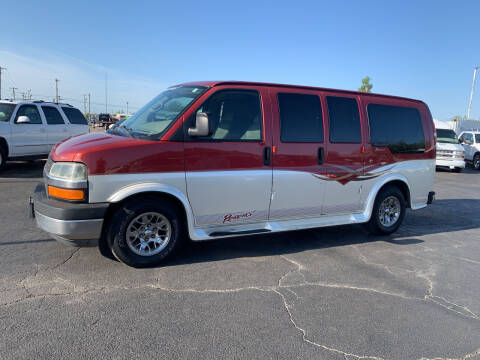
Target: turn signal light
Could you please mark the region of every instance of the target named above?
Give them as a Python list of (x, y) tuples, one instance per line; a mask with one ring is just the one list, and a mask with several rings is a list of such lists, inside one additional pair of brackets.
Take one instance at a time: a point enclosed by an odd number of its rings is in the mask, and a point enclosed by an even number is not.
[(84, 200), (85, 196), (84, 190), (64, 189), (48, 185), (48, 190), (49, 196), (50, 196), (62, 199), (78, 201), (79, 200)]

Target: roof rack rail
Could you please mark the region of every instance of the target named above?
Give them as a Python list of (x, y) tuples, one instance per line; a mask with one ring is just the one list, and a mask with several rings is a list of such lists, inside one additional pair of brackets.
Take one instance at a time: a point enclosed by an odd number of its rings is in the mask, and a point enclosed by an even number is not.
[(31, 102), (36, 103), (42, 103), (46, 101), (41, 100), (35, 100)]

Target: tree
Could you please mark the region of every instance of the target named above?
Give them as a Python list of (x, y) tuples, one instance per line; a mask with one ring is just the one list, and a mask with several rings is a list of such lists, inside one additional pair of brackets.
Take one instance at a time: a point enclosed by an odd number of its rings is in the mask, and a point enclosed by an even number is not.
[(371, 92), (371, 90), (373, 86), (374, 85), (370, 83), (370, 79), (371, 80), (369, 76), (366, 76), (366, 77), (362, 79), (362, 85), (358, 90), (358, 91), (363, 92), (367, 92), (367, 93)]

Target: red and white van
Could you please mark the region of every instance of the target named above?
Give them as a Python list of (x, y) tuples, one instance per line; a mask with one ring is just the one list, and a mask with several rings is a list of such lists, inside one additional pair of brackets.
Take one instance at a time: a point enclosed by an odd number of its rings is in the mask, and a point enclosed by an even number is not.
[(60, 143), (52, 150), (44, 171), (44, 182), (35, 189), (34, 209), (38, 226), (61, 241), (81, 245), (95, 238), (104, 250), (107, 246), (119, 260), (133, 266), (155, 265), (165, 259), (188, 237), (194, 241), (365, 222), (370, 231), (377, 234), (388, 234), (396, 230), (403, 220), (406, 208), (421, 209), (434, 200), (433, 185), (435, 169), (435, 142), (433, 121), (427, 105), (419, 100), (365, 93), (300, 86), (242, 82), (197, 82), (172, 87), (163, 92), (120, 126), (103, 133), (93, 133), (75, 137)]

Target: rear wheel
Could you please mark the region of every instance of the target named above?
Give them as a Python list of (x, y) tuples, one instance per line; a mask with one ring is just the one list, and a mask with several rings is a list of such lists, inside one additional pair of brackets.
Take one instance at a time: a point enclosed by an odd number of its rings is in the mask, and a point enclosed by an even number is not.
[(126, 204), (116, 211), (112, 219), (108, 233), (107, 240), (114, 255), (117, 259), (130, 266), (137, 267), (146, 267), (158, 265), (173, 254), (178, 248), (182, 240), (181, 217), (177, 208), (168, 202), (162, 202), (162, 200), (150, 200), (144, 198), (140, 199), (136, 199)]
[(476, 170), (480, 170), (480, 154), (478, 153), (476, 154), (475, 155), (473, 159), (473, 168)]
[(1, 144), (0, 147), (0, 170), (3, 170), (4, 166), (5, 168), (7, 158), (7, 154), (5, 149)]
[(378, 193), (372, 212), (371, 218), (367, 224), (368, 231), (374, 234), (379, 235), (391, 234), (398, 229), (404, 219), (406, 206), (403, 194), (396, 186), (387, 186)]

